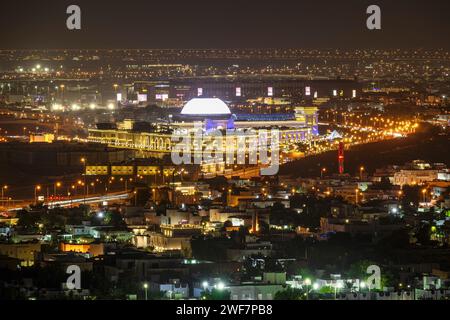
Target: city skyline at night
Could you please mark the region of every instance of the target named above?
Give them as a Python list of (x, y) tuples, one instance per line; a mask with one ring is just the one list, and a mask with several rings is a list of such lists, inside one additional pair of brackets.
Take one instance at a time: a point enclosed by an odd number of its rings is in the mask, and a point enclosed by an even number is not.
[(421, 301), (450, 300), (450, 30), (448, 1), (354, 1), (183, 1), (15, 1), (3, 2), (0, 12), (0, 303), (25, 303), (30, 300), (81, 300), (82, 307), (115, 300), (128, 317), (129, 301), (139, 300), (133, 306), (160, 306), (169, 315), (202, 317), (250, 315), (269, 316), (318, 304), (371, 301), (407, 301), (417, 307)]

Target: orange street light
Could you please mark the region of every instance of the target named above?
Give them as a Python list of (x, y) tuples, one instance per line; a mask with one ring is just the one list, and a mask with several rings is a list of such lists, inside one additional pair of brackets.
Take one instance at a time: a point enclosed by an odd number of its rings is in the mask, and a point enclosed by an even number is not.
[(36, 185), (34, 189), (34, 193), (35, 203), (37, 203), (37, 191), (41, 190), (41, 186), (40, 185)]
[(365, 169), (362, 165), (360, 168), (360, 180), (364, 179), (363, 178), (363, 173)]
[(4, 204), (4, 192), (8, 187), (9, 186), (5, 185), (3, 186), (2, 186), (1, 191), (1, 195), (2, 207)]

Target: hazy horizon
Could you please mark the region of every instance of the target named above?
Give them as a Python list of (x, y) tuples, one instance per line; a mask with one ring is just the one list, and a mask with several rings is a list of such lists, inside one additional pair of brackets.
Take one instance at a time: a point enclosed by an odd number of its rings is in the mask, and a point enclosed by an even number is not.
[[(445, 0), (389, 1), (348, 0), (344, 1), (317, 0), (312, 2), (282, 0), (269, 4), (257, 0), (239, 1), (210, 1), (200, 0), (193, 3), (170, 0), (163, 3), (140, 0), (133, 0), (112, 2), (103, 0), (91, 1), (46, 0), (34, 1), (17, 0), (3, 3), (0, 15), (0, 48), (5, 49), (37, 49), (60, 48), (92, 49), (135, 48), (147, 49), (216, 48), (294, 48), (317, 49), (335, 48), (346, 49), (396, 49), (437, 48), (450, 49), (450, 21), (448, 17), (450, 2)], [(367, 6), (377, 4), (381, 9), (382, 30), (371, 31), (366, 28)], [(67, 30), (66, 25), (66, 7), (76, 3), (81, 9), (81, 30)]]

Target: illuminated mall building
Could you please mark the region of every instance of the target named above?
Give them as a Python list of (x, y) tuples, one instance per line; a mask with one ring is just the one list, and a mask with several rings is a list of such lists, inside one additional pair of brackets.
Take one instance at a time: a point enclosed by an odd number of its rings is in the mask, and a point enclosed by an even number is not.
[(111, 147), (130, 149), (136, 150), (140, 156), (160, 156), (172, 152), (172, 132), (193, 133), (194, 129), (199, 127), (206, 133), (216, 130), (239, 131), (252, 130), (253, 134), (257, 135), (260, 129), (279, 129), (280, 147), (286, 147), (291, 144), (310, 139), (318, 134), (318, 120), (317, 107), (307, 107), (299, 106), (294, 108), (295, 112), (274, 114), (233, 114), (225, 102), (217, 98), (194, 98), (186, 103), (179, 114), (173, 116), (169, 124), (155, 124), (144, 126), (140, 123), (129, 120), (115, 124), (97, 124), (97, 128), (89, 130), (89, 141), (106, 144)]

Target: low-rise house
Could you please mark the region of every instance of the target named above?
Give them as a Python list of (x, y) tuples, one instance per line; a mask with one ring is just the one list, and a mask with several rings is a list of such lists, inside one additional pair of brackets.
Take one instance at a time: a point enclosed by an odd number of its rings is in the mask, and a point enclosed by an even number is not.
[(151, 282), (150, 285), (150, 291), (157, 293), (163, 293), (166, 298), (173, 299), (185, 299), (189, 298), (190, 294), (190, 289), (188, 284), (180, 281), (180, 279), (170, 279), (169, 281)]
[(273, 300), (276, 293), (285, 289), (286, 287), (286, 273), (264, 273), (263, 278), (261, 282), (245, 282), (240, 284), (227, 286), (229, 287), (225, 288), (230, 291), (230, 300)]
[(20, 264), (22, 266), (30, 266), (34, 265), (35, 259), (35, 254), (41, 252), (41, 243), (37, 242), (24, 242), (20, 243), (0, 243), (0, 255), (4, 255), (8, 257), (17, 259), (21, 261)]

